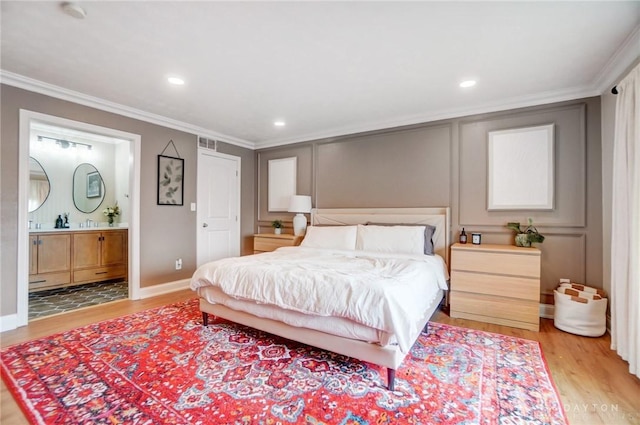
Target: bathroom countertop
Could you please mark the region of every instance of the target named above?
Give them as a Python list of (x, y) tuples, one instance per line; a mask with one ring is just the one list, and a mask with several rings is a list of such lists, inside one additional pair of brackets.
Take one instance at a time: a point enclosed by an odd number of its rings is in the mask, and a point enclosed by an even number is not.
[(128, 223), (118, 223), (113, 226), (108, 226), (108, 224), (101, 224), (100, 222), (99, 226), (79, 227), (78, 225), (68, 228), (52, 228), (52, 227), (37, 229), (35, 227), (29, 229), (29, 233), (39, 233), (62, 232), (68, 232), (91, 231), (116, 230), (121, 229), (128, 229)]

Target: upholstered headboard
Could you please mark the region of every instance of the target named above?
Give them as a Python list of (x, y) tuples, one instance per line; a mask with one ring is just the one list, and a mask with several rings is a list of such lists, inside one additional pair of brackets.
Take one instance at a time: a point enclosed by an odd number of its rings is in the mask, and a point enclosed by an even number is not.
[(436, 227), (433, 239), (435, 253), (441, 256), (448, 264), (448, 254), (450, 226), (450, 209), (446, 206), (436, 208), (362, 208), (340, 209), (313, 209), (311, 213), (311, 225), (350, 225), (371, 223), (418, 224), (428, 224)]

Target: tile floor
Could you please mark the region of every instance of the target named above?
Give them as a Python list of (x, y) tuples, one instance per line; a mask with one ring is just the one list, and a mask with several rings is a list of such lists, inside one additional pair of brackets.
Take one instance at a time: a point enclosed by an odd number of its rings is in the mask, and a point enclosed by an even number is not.
[(54, 289), (36, 292), (29, 294), (29, 320), (64, 312), (79, 308), (127, 298), (128, 296), (128, 282), (101, 282), (64, 288)]

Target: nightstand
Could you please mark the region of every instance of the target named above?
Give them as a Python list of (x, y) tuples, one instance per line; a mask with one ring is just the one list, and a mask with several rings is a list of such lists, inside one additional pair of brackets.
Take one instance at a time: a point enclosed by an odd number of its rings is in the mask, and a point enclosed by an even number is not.
[(270, 234), (254, 234), (254, 254), (264, 252), (269, 252), (281, 247), (290, 246), (298, 246), (301, 242), (304, 236), (295, 236), (291, 234)]
[(450, 316), (454, 318), (462, 318), (537, 331), (539, 330), (540, 266), (541, 252), (536, 248), (525, 248), (507, 245), (495, 245), (491, 244), (473, 245), (455, 243), (451, 248), (451, 271)]

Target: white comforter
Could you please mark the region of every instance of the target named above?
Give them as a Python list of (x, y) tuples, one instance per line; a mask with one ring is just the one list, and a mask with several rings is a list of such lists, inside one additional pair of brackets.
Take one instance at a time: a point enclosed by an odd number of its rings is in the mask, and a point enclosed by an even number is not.
[(231, 297), (263, 303), (312, 315), (343, 317), (370, 327), (395, 334), (402, 351), (407, 353), (413, 342), (408, 335), (415, 335), (417, 323), (424, 317), (426, 307), (434, 300), (438, 288), (447, 290), (445, 262), (438, 256), (384, 254), (359, 251), (344, 251), (296, 247), (285, 247), (269, 253), (224, 259), (208, 263), (198, 268), (191, 279), (191, 286), (193, 290), (206, 286), (215, 286)]

